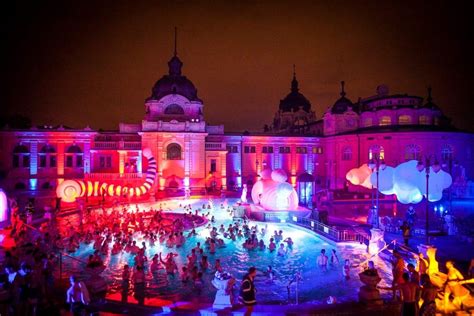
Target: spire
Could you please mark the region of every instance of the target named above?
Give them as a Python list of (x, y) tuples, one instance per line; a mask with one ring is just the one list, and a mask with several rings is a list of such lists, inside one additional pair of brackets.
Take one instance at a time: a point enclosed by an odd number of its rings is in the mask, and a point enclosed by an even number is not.
[(341, 91), (340, 93), (341, 97), (345, 97), (346, 93), (345, 94), (344, 88), (345, 82), (343, 81), (341, 81)]
[(177, 56), (177, 28), (175, 25), (174, 32), (175, 30), (174, 35), (174, 56)]
[(295, 64), (293, 64), (293, 79), (291, 85), (291, 91), (294, 92), (298, 92), (299, 88), (298, 90), (298, 82), (296, 78), (296, 72), (295, 68), (296, 70)]
[(177, 55), (177, 27), (175, 27), (174, 38), (174, 55), (170, 60), (168, 63), (169, 69), (169, 75), (176, 76), (180, 76), (181, 74), (181, 69), (183, 65), (183, 64)]
[(430, 86), (429, 85), (427, 89), (428, 91), (427, 103), (431, 103), (432, 101), (432, 87)]

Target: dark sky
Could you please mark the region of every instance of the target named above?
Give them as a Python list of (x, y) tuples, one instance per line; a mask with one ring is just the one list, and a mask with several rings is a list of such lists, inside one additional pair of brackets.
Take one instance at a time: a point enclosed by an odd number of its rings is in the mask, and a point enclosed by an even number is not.
[(339, 96), (339, 81), (345, 80), (348, 97), (353, 100), (374, 94), (377, 85), (384, 83), (390, 87), (390, 92), (426, 96), (426, 87), (432, 84), (434, 100), (459, 128), (474, 130), (471, 114), (466, 115), (466, 109), (472, 108), (473, 92), (471, 12), (467, 2), (445, 1), (406, 2), (370, 1), (323, 1), (319, 2), (273, 1), (218, 1), (206, 2), (184, 1), (70, 1), (56, 2), (32, 1), (18, 3), (11, 7), (3, 7), (2, 29), (3, 37), (1, 103), (4, 114), (22, 114), (30, 116), (36, 124), (62, 124), (73, 127), (90, 126), (94, 128), (117, 129), (119, 122), (140, 122), (144, 114), (144, 101), (150, 94), (151, 87), (167, 70), (167, 63), (172, 55), (174, 26), (178, 27), (178, 55), (184, 63), (183, 72), (197, 87), (199, 97), (204, 100), (206, 120), (212, 124), (225, 124), (226, 131), (257, 130), (271, 121), (280, 101), (289, 91), (293, 64), (295, 64), (301, 92), (310, 100), (318, 118)]

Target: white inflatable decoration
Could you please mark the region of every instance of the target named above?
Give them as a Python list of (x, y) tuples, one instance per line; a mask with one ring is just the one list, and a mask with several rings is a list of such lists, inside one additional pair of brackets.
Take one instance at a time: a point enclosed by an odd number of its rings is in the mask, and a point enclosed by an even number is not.
[(6, 195), (2, 188), (1, 190), (0, 188), (0, 222), (4, 222), (4, 221), (8, 220), (8, 200)]
[(266, 169), (261, 172), (261, 179), (254, 184), (251, 194), (253, 202), (258, 205), (259, 205), (268, 210), (296, 210), (298, 206), (298, 195), (292, 185), (286, 182), (287, 178), (286, 172), (280, 168), (273, 171)]
[(364, 164), (358, 168), (351, 169), (346, 175), (346, 179), (351, 183), (354, 185), (360, 185), (362, 186), (370, 189), (372, 186), (370, 180), (370, 176), (372, 172), (370, 168), (369, 168), (367, 164)]
[[(376, 172), (370, 174), (369, 180), (370, 186), (378, 189), (381, 193), (386, 195), (393, 194), (397, 196), (398, 201), (404, 204), (415, 204), (420, 202), (426, 194), (426, 174), (425, 170), (419, 171), (417, 167), (419, 162), (415, 160), (411, 160), (394, 167), (396, 168), (388, 167), (379, 171), (379, 188), (377, 188)], [(443, 190), (448, 188), (452, 183), (452, 178), (450, 174), (442, 170), (436, 172), (431, 166), (430, 168), (428, 187), (428, 200), (431, 202), (439, 201), (442, 197)], [(366, 174), (361, 170), (364, 170), (364, 165), (359, 168), (350, 170), (345, 177), (352, 183), (365, 186)]]
[(232, 307), (231, 297), (229, 293), (226, 293), (229, 281), (233, 280), (232, 279), (231, 275), (225, 272), (221, 273), (218, 271), (216, 271), (214, 279), (211, 282), (212, 284), (217, 290), (215, 298), (213, 305), (213, 308), (218, 309), (222, 309)]

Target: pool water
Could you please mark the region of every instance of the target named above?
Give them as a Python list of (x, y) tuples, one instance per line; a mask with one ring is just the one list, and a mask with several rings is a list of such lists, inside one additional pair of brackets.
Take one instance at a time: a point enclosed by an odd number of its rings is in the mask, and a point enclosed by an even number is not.
[[(220, 258), (222, 267), (238, 280), (234, 292), (237, 297), (240, 281), (250, 266), (255, 266), (258, 271), (255, 281), (258, 302), (279, 303), (295, 302), (295, 283), (290, 286), (290, 296), (287, 286), (299, 271), (302, 278), (298, 285), (299, 302), (323, 302), (330, 296), (335, 296), (339, 302), (357, 300), (358, 290), (362, 284), (357, 275), (362, 268), (352, 268), (350, 280), (345, 280), (342, 274), (343, 259), (348, 259), (355, 265), (367, 260), (366, 246), (355, 243), (336, 244), (324, 240), (309, 230), (285, 223), (268, 223), (266, 235), (257, 234), (259, 239), (263, 237), (267, 247), (275, 229), (283, 231), (283, 239), (290, 237), (295, 243), (285, 256), (279, 256), (276, 251), (262, 250), (247, 250), (242, 245), (245, 238), (235, 240), (225, 239), (225, 247), (216, 249), (216, 254), (210, 254), (206, 248), (204, 252), (208, 257), (209, 268), (203, 275), (204, 285), (196, 288), (192, 282), (183, 283), (179, 275), (170, 276), (163, 270), (154, 275), (147, 271), (147, 296), (172, 301), (185, 301), (198, 300), (202, 302), (212, 302), (216, 291), (211, 283), (215, 272), (213, 268), (216, 259)], [(190, 200), (185, 202), (181, 200), (141, 204), (140, 208), (159, 208), (160, 203), (164, 210), (179, 213), (185, 212), (180, 204), (192, 204), (193, 210), (209, 203), (213, 206), (204, 213), (210, 211), (217, 221), (213, 225), (218, 228), (222, 224), (227, 228), (228, 224), (232, 223), (232, 219), (226, 209), (228, 205), (232, 205), (236, 200)], [(170, 252), (179, 254), (175, 259), (180, 272), (182, 266), (186, 264), (186, 257), (199, 241), (203, 247), (210, 230), (204, 226), (195, 229), (199, 235), (188, 238), (181, 248), (169, 248), (157, 242), (155, 246), (147, 248), (146, 254), (149, 259), (155, 254), (162, 252), (164, 258)], [(114, 256), (109, 253), (104, 259), (107, 268), (102, 275), (107, 279), (109, 286), (109, 294), (121, 293), (121, 274), (124, 263), (133, 266), (134, 262), (133, 256), (124, 252)], [(336, 249), (339, 259), (339, 265), (328, 265), (327, 271), (322, 271), (316, 264), (316, 259), (322, 249), (326, 249), (326, 254), (329, 258), (332, 249)], [(390, 277), (390, 267), (383, 259), (375, 258), (376, 265), (383, 280), (381, 285), (387, 285)], [(93, 253), (92, 243), (88, 245), (82, 244), (72, 256), (86, 260), (89, 255)], [(79, 263), (73, 260), (65, 260), (65, 271), (79, 271)], [(266, 273), (269, 264), (273, 267), (275, 277), (272, 282)], [(249, 226), (258, 225), (259, 231), (266, 223), (250, 222)], [(137, 244), (141, 244), (142, 239), (137, 235)], [(224, 209), (220, 207), (222, 202)]]

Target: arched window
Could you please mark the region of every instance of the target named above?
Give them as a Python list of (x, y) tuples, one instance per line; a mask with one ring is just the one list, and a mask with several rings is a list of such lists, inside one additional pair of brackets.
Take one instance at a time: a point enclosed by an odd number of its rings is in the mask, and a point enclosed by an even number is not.
[(391, 119), (391, 117), (389, 116), (381, 116), (379, 122), (379, 126), (385, 126), (390, 125), (392, 124)]
[(446, 144), (442, 147), (441, 154), (442, 161), (448, 161), (453, 159), (453, 149), (450, 145)]
[(342, 152), (342, 160), (347, 161), (352, 160), (352, 151), (351, 147), (347, 146), (346, 148), (345, 146)]
[(374, 145), (369, 148), (369, 160), (374, 159), (385, 159), (384, 153), (384, 149), (382, 146), (378, 145)]
[(414, 160), (420, 160), (421, 158), (421, 151), (420, 146), (414, 144), (410, 144), (406, 146), (405, 153), (405, 161)]
[(47, 144), (42, 147), (39, 153), (39, 155), (40, 167), (44, 168), (49, 167), (56, 167), (57, 165), (57, 160), (56, 151), (54, 147), (50, 145)]
[(365, 127), (369, 127), (373, 125), (373, 119), (370, 117), (366, 118), (363, 121), (363, 126)]
[(176, 104), (171, 104), (167, 106), (164, 112), (165, 114), (174, 115), (182, 115), (184, 114), (184, 110), (183, 109), (180, 105)]
[(67, 149), (65, 156), (65, 164), (67, 168), (79, 167), (77, 168), (83, 167), (83, 154), (81, 148), (77, 145), (74, 144)]
[(12, 159), (13, 168), (28, 168), (30, 165), (30, 156), (29, 149), (25, 146), (20, 144), (16, 146), (13, 150), (13, 161)]
[(430, 125), (431, 121), (430, 117), (427, 115), (423, 115), (419, 116), (419, 124), (422, 125)]
[(398, 124), (401, 125), (407, 125), (412, 124), (412, 119), (410, 115), (400, 115), (398, 119)]
[(174, 143), (167, 145), (167, 159), (170, 160), (181, 160), (181, 146), (178, 144)]

